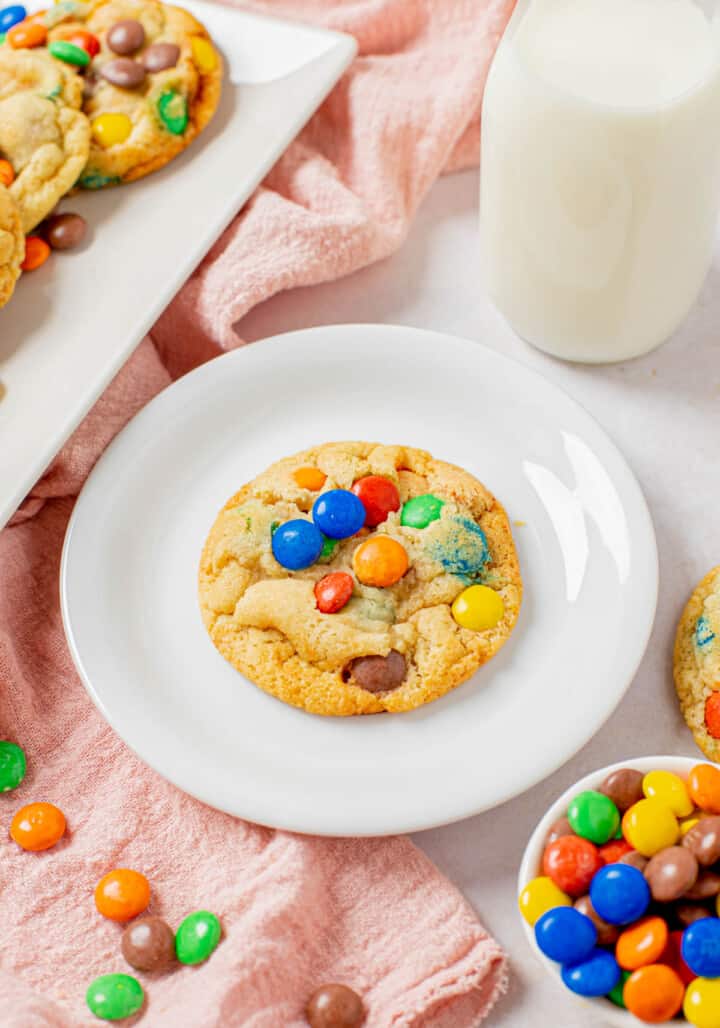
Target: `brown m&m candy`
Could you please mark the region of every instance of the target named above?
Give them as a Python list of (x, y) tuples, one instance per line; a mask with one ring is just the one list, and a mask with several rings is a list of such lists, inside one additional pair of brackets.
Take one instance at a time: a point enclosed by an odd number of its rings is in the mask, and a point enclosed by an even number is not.
[(696, 857), (699, 864), (706, 867), (720, 860), (720, 817), (714, 816), (701, 819), (687, 831), (681, 843)]
[(174, 933), (165, 921), (158, 917), (152, 916), (132, 922), (123, 933), (121, 941), (121, 950), (126, 961), (135, 969), (148, 972), (165, 970), (175, 962), (175, 940)]
[(104, 64), (100, 70), (100, 74), (105, 80), (118, 87), (128, 89), (135, 88), (141, 85), (145, 78), (145, 70), (142, 65), (130, 57), (120, 57)]
[(644, 798), (642, 785), (644, 776), (641, 772), (628, 768), (621, 768), (608, 775), (599, 787), (599, 791), (610, 798), (615, 804), (620, 812), (624, 813), (627, 809)]
[(597, 914), (593, 906), (589, 895), (585, 895), (576, 900), (574, 904), (575, 908), (590, 919), (596, 927), (597, 933), (597, 943), (601, 946), (610, 946), (614, 945), (620, 934), (620, 929), (614, 925), (607, 922)]
[(374, 655), (360, 657), (353, 660), (348, 667), (348, 679), (351, 675), (356, 685), (372, 693), (376, 693), (393, 690), (401, 685), (405, 678), (406, 672), (406, 662), (404, 656), (396, 650), (391, 650), (386, 656)]
[(43, 224), (43, 236), (52, 249), (61, 251), (71, 249), (80, 244), (86, 235), (87, 224), (84, 218), (77, 214), (68, 212), (50, 216)]
[(636, 851), (633, 850), (620, 857), (619, 863), (627, 864), (643, 872), (648, 864), (648, 858)]
[(306, 1007), (306, 1018), (311, 1028), (356, 1028), (364, 1023), (365, 1017), (364, 1005), (359, 995), (347, 986), (339, 984), (329, 984), (321, 987), (313, 993)]
[(573, 830), (567, 817), (562, 817), (553, 823), (550, 828), (546, 840), (546, 846), (563, 836), (574, 834)]
[(162, 42), (153, 44), (145, 50), (139, 59), (147, 72), (152, 73), (156, 73), (176, 66), (180, 56), (180, 48), (175, 44)]
[(709, 870), (704, 870), (700, 872), (695, 883), (684, 894), (684, 898), (692, 900), (704, 900), (717, 896), (720, 892), (720, 874)]
[(122, 55), (127, 55), (136, 52), (143, 44), (145, 40), (145, 31), (142, 24), (134, 19), (125, 19), (115, 23), (108, 32), (106, 38), (108, 47), (115, 53)]
[(675, 905), (674, 910), (675, 915), (680, 923), (686, 927), (694, 923), (698, 920), (712, 916), (710, 911), (705, 907), (698, 903), (680, 902)]
[(692, 888), (698, 877), (698, 863), (690, 851), (681, 846), (670, 846), (653, 855), (644, 869), (644, 876), (649, 885), (653, 899), (663, 903), (672, 901), (686, 895), (688, 890)]

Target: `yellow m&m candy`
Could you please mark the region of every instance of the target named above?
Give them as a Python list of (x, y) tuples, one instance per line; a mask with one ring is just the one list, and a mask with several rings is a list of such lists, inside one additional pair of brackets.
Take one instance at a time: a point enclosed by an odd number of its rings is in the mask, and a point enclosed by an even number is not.
[(649, 857), (662, 850), (675, 844), (680, 834), (679, 824), (672, 810), (666, 804), (655, 798), (646, 798), (636, 803), (627, 810), (622, 821), (623, 835), (633, 848), (643, 855)]
[(191, 40), (191, 48), (194, 61), (199, 71), (206, 74), (212, 72), (217, 66), (218, 62), (217, 55), (211, 43), (206, 38), (199, 36), (194, 36)]
[(452, 615), (457, 624), (464, 628), (474, 631), (483, 631), (494, 627), (502, 618), (505, 610), (502, 598), (495, 590), (483, 585), (472, 585), (461, 592), (454, 601), (451, 608)]
[(125, 113), (104, 113), (93, 119), (91, 125), (93, 138), (102, 148), (107, 148), (125, 141), (132, 132), (132, 121)]
[(686, 991), (683, 1006), (683, 1012), (687, 1020), (697, 1028), (720, 1028), (720, 979), (709, 979), (698, 977), (689, 984)]
[(645, 797), (658, 799), (668, 807), (677, 817), (686, 817), (692, 813), (694, 806), (685, 783), (679, 776), (671, 772), (662, 770), (654, 770), (646, 774), (643, 779), (642, 786)]
[(550, 909), (560, 906), (570, 906), (572, 901), (548, 876), (538, 876), (530, 881), (521, 892), (518, 901), (519, 910), (526, 922), (532, 926), (538, 921), (540, 917)]

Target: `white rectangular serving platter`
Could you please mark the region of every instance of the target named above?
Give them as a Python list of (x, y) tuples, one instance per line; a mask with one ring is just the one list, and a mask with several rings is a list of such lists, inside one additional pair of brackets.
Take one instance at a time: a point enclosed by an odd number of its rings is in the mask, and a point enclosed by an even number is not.
[(22, 277), (10, 302), (0, 312), (0, 528), (7, 522), (25, 495), (206, 252), (331, 89), (355, 56), (356, 44), (351, 37), (209, 3), (183, 0), (183, 4), (205, 24), (225, 57), (226, 67), (222, 100), (212, 123), (185, 153), (160, 172), (127, 186), (76, 195), (62, 205), (84, 215), (90, 227), (89, 239), (80, 251), (55, 255), (39, 270)]

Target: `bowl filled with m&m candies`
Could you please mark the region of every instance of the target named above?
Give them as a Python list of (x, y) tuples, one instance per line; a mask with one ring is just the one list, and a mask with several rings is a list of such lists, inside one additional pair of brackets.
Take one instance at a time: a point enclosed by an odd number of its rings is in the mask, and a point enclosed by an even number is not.
[(553, 804), (536, 828), (526, 848), (519, 875), (519, 907), (528, 940), (550, 974), (581, 1001), (594, 1003), (605, 1022), (627, 1028), (633, 1024), (683, 1021), (699, 1028), (720, 1028), (720, 767), (689, 758), (660, 756), (639, 758), (603, 768), (583, 778)]

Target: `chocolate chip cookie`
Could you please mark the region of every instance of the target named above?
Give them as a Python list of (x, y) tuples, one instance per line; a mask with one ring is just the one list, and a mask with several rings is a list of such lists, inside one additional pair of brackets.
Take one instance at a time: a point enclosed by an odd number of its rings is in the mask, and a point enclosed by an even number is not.
[(61, 20), (50, 10), (57, 23), (49, 31), (50, 51), (54, 44), (70, 41), (79, 33), (90, 32), (98, 48), (85, 72), (83, 110), (91, 122), (92, 137), (88, 162), (78, 185), (93, 189), (135, 180), (160, 168), (184, 150), (209, 122), (219, 104), (223, 62), (203, 26), (188, 12), (155, 0), (102, 0), (90, 6), (68, 4), (67, 16)]
[(693, 592), (683, 612), (677, 630), (674, 654), (674, 672), (675, 684), (683, 715), (700, 749), (711, 760), (720, 761), (720, 566), (717, 566), (704, 577)]
[(12, 295), (15, 285), (20, 273), (20, 266), (24, 256), (24, 234), (22, 230), (20, 215), (16, 205), (7, 189), (0, 185), (0, 307), (4, 306)]
[(285, 702), (319, 715), (346, 715), (407, 711), (440, 697), (468, 678), (504, 645), (517, 621), (523, 587), (508, 519), (499, 501), (471, 474), (418, 449), (364, 442), (326, 443), (280, 461), (241, 488), (222, 508), (205, 543), (199, 569), (199, 598), (203, 618), (213, 644), (232, 665), (255, 684)]

